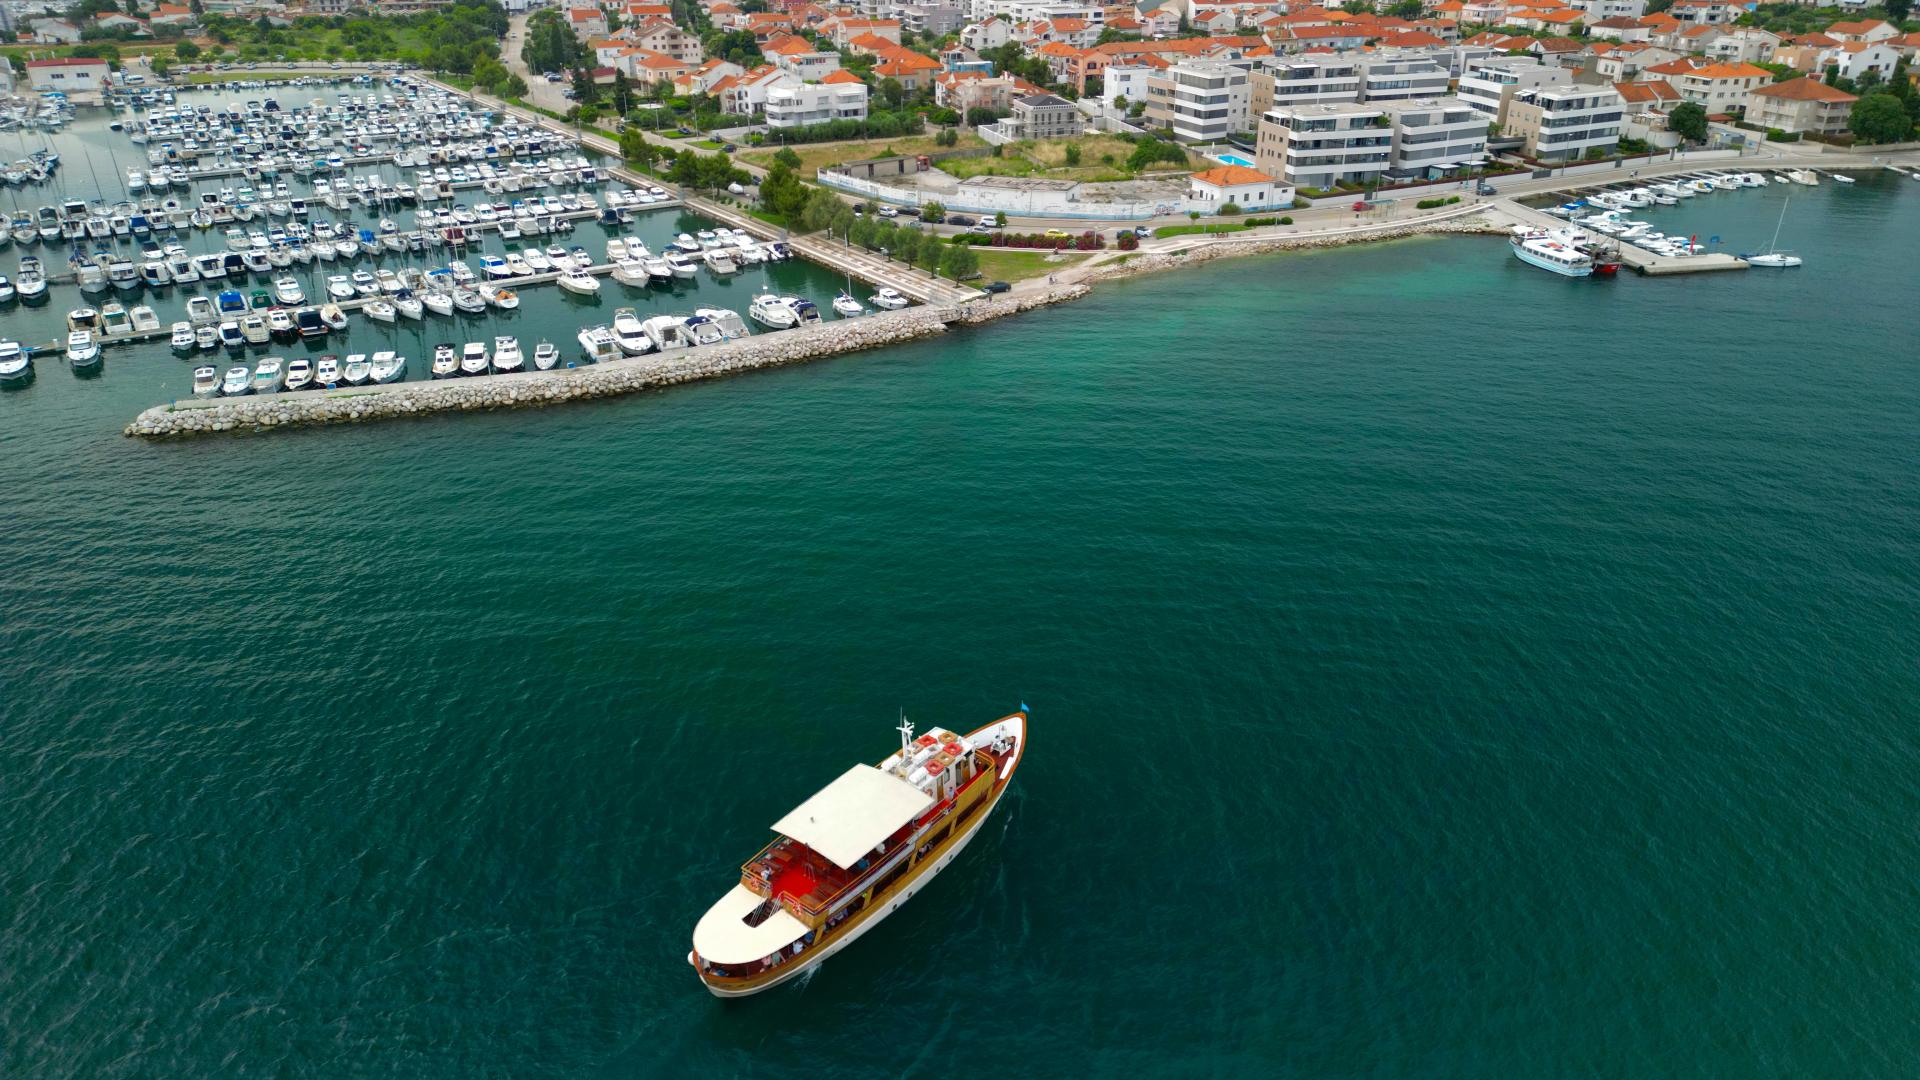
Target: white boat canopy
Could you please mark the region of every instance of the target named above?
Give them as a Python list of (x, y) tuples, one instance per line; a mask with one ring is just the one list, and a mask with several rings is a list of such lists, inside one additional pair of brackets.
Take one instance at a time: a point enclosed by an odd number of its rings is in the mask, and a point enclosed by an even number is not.
[(799, 940), (810, 928), (781, 907), (757, 926), (748, 926), (747, 917), (766, 903), (765, 899), (736, 883), (697, 923), (693, 937), (694, 950), (706, 961), (725, 964), (746, 964), (765, 958)]
[(933, 798), (912, 783), (869, 765), (856, 765), (774, 824), (773, 830), (806, 845), (846, 870), (933, 803)]

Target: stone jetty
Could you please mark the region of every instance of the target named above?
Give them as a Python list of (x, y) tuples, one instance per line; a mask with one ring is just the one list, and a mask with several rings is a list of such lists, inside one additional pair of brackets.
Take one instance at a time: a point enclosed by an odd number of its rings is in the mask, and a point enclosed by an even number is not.
[(951, 305), (914, 307), (790, 331), (767, 333), (717, 345), (623, 359), (583, 367), (455, 379), (176, 402), (145, 410), (124, 431), (128, 437), (160, 438), (225, 432), (269, 430), (303, 425), (354, 423), (448, 412), (541, 406), (631, 393), (895, 344), (945, 332), (950, 326), (979, 323), (1083, 296), (1090, 287), (1075, 283)]

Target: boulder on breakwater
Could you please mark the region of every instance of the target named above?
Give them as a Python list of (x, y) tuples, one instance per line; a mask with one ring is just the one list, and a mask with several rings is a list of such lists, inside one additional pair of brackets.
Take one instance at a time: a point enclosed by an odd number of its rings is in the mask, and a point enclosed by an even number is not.
[(540, 406), (623, 394), (900, 343), (944, 332), (950, 324), (977, 323), (1085, 295), (1089, 287), (1076, 284), (976, 300), (955, 306), (922, 306), (827, 323), (801, 330), (762, 334), (723, 344), (566, 369), (481, 377), (178, 402), (145, 410), (124, 431), (130, 437), (159, 438), (241, 430), (265, 430), (299, 425), (352, 423), (449, 411)]

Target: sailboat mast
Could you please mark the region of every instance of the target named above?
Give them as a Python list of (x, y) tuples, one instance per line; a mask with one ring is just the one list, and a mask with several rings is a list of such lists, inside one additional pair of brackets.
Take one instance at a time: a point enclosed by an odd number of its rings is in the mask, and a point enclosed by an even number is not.
[(1790, 196), (1783, 201), (1783, 207), (1782, 212), (1776, 226), (1776, 230), (1771, 242), (1768, 251), (1770, 255), (1777, 250), (1777, 243), (1780, 232), (1784, 222), (1784, 216), (1786, 212), (1787, 206), (1790, 202)]

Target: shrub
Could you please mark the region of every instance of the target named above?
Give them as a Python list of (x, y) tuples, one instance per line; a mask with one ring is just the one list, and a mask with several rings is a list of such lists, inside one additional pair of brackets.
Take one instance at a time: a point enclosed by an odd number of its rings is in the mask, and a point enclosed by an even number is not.
[(1236, 204), (1232, 202), (1226, 202), (1221, 205), (1217, 212), (1220, 216), (1232, 216), (1241, 214), (1241, 208)]
[(1420, 200), (1416, 204), (1416, 209), (1427, 209), (1456, 204), (1462, 200), (1459, 195), (1443, 197), (1438, 197)]
[(1279, 218), (1278, 223), (1283, 226), (1289, 226), (1294, 223), (1294, 219), (1290, 216), (1283, 216)]
[(1765, 136), (1767, 141), (1788, 143), (1800, 141), (1800, 133), (1796, 132), (1791, 133), (1778, 128), (1769, 128)]

